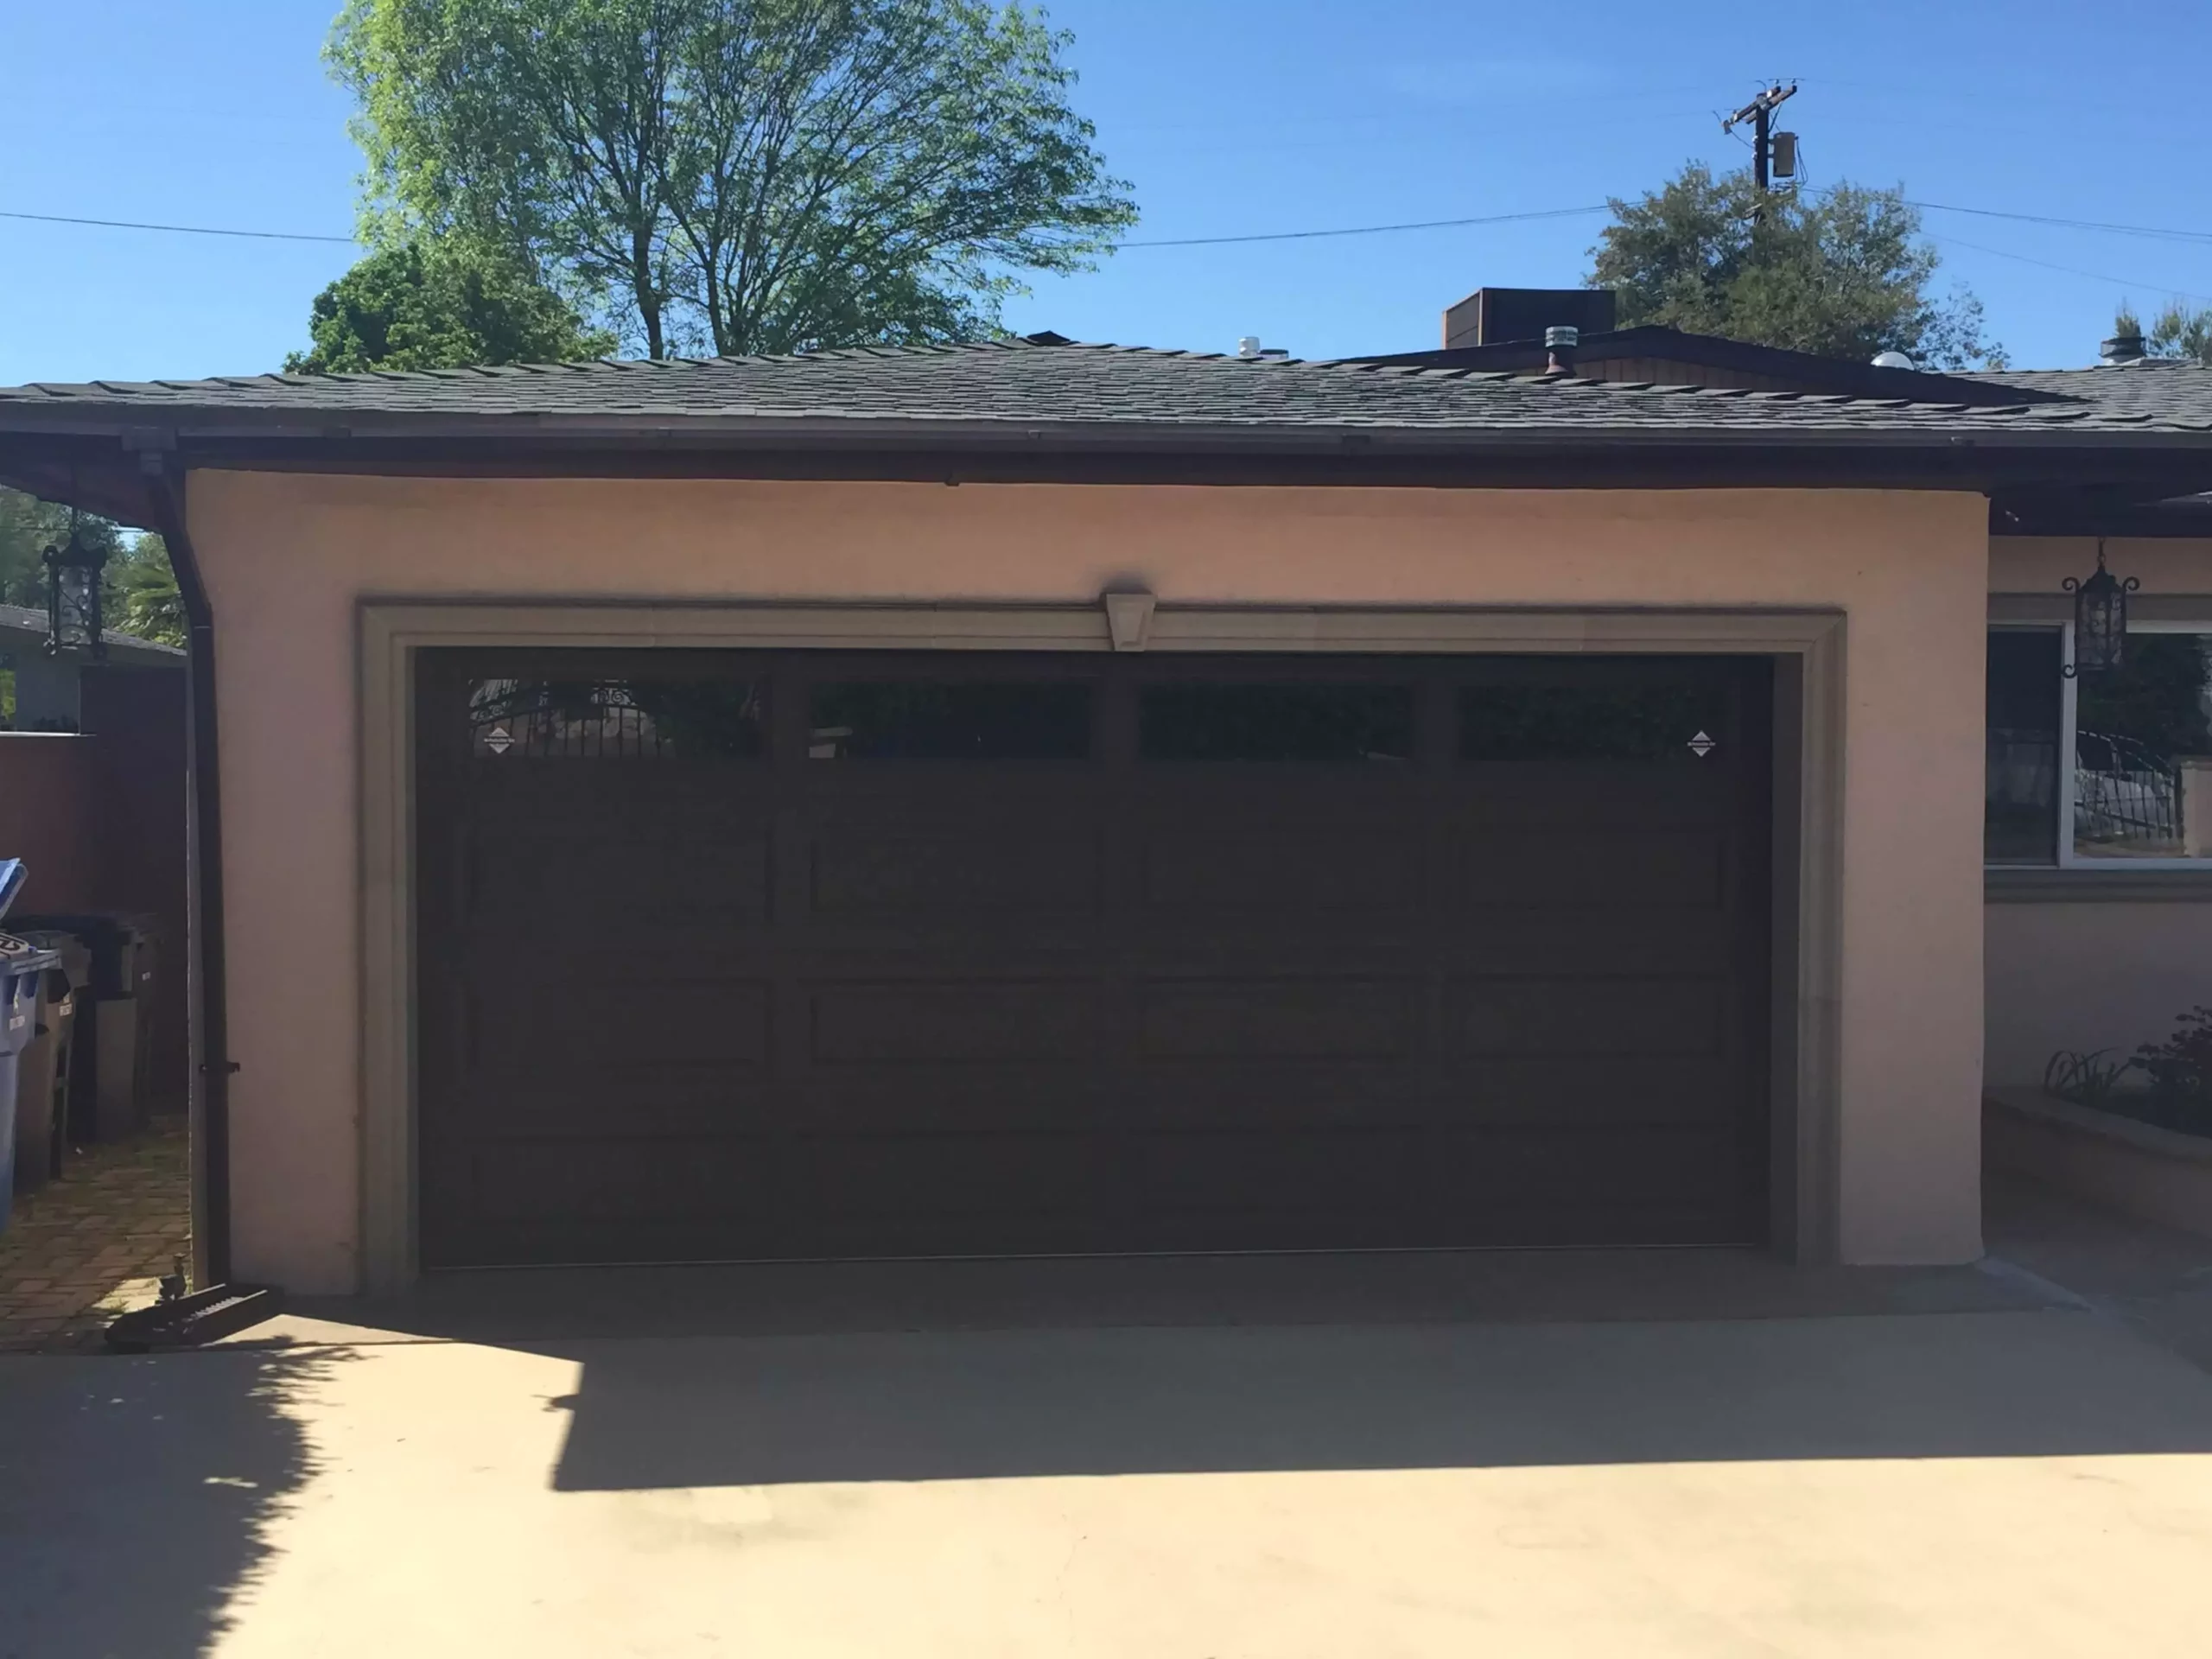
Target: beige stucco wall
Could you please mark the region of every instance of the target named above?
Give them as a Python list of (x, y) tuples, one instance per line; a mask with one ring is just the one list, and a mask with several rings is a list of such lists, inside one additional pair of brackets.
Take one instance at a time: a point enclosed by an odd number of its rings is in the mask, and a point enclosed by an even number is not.
[[(1993, 537), (1990, 556), (1990, 588), (1993, 594), (2031, 594), (2064, 599), (2062, 584), (2065, 577), (2083, 577), (2094, 569), (2098, 543), (2091, 537)], [(2212, 540), (2196, 538), (2113, 537), (2105, 543), (2107, 566), (2115, 575), (2139, 577), (2144, 596), (2212, 595)]]
[[(2178, 1013), (2212, 1001), (2212, 904), (2188, 899), (2088, 900), (2078, 887), (2057, 902), (2027, 902), (2016, 893), (1989, 906), (1986, 918), (1987, 993), (1986, 1071), (1992, 1087), (2038, 1085), (2055, 1051), (2112, 1049), (2124, 1055), (2171, 1033)], [(2143, 597), (2164, 601), (2207, 595), (2202, 614), (2207, 632), (2212, 632), (2212, 539), (2113, 538), (2105, 544), (2108, 567), (2117, 575), (2139, 577)], [(1998, 538), (1991, 543), (1990, 584), (1992, 594), (2062, 596), (2061, 582), (2094, 569), (2097, 543), (2090, 537)], [(2124, 868), (2094, 873), (2124, 880)]]
[(1841, 1241), (1847, 1259), (1868, 1262), (1965, 1261), (1978, 1254), (1981, 966), (1980, 789), (1986, 524), (1979, 496), (1866, 492), (1469, 492), (551, 480), (410, 480), (194, 474), (190, 519), (218, 614), (231, 988), (235, 1246), (238, 1274), (323, 1291), (353, 1285), (357, 1252), (358, 969), (355, 600), (363, 595), (1091, 600), (1111, 582), (1141, 581), (1166, 601), (1551, 606), (1839, 607), (1848, 612), (1841, 1067)]

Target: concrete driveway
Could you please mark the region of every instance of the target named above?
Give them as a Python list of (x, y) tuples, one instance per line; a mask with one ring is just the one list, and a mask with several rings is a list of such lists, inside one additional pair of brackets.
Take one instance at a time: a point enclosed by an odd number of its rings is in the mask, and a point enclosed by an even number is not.
[[(904, 1280), (757, 1279), (739, 1317), (697, 1317), (715, 1335), (557, 1334), (556, 1281), (477, 1283), (479, 1340), (439, 1328), (471, 1320), (466, 1307), (350, 1324), (296, 1319), (247, 1344), (160, 1358), (0, 1358), (0, 1654), (24, 1659), (442, 1656), (1142, 1656), (1161, 1659), (1512, 1656), (2202, 1656), (2208, 1642), (2200, 1582), (2212, 1552), (2212, 1376), (2095, 1312), (2016, 1277), (1877, 1275), (1791, 1291), (1812, 1313), (1779, 1315), (1739, 1279), (1752, 1318), (1699, 1313), (1700, 1268), (1643, 1261), (1548, 1272), (1538, 1299), (1582, 1318), (1442, 1318), (1436, 1265), (1233, 1268), (1260, 1324), (1183, 1317), (1105, 1273), (1069, 1319), (1010, 1315), (1057, 1281), (1050, 1270), (963, 1279), (966, 1329)], [(1319, 1319), (1279, 1319), (1290, 1291), (1319, 1283)], [(895, 1304), (935, 1328), (868, 1330)]]

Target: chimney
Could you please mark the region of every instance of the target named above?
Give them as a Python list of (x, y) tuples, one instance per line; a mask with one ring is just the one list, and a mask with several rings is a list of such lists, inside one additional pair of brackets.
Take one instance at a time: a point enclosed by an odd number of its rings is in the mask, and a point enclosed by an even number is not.
[(1616, 296), (1608, 289), (1561, 289), (1484, 288), (1448, 308), (1443, 317), (1443, 346), (1447, 349), (1479, 345), (1539, 341), (1548, 326), (1567, 323), (1586, 334), (1608, 334), (1617, 327)]
[(1548, 356), (1546, 374), (1565, 376), (1573, 374), (1574, 355), (1580, 341), (1580, 330), (1576, 327), (1554, 325), (1545, 328), (1544, 343)]
[(2100, 356), (2104, 364), (2116, 365), (2142, 361), (2145, 355), (2145, 343), (2139, 325), (2134, 324), (2132, 319), (2123, 319), (2115, 335), (2101, 341)]

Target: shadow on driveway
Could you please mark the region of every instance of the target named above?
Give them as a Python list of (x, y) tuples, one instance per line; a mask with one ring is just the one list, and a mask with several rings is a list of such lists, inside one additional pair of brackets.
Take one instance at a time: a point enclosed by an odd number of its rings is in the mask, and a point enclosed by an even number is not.
[(0, 1357), (0, 1659), (187, 1659), (209, 1650), (234, 1596), (254, 1582), (270, 1550), (267, 1532), (287, 1499), (313, 1472), (302, 1428), (287, 1408), (320, 1375), (345, 1357), (340, 1351), (304, 1349), (294, 1351), (232, 1350), (160, 1357)]
[(404, 1309), (330, 1308), (351, 1332), (452, 1338), (556, 1357), (582, 1367), (556, 1487), (576, 1491), (1066, 1475), (2212, 1452), (2212, 1378), (2139, 1343), (2034, 1279), (1963, 1269), (1804, 1271), (1749, 1253), (1651, 1252), (862, 1264), (467, 1274), (433, 1281)]

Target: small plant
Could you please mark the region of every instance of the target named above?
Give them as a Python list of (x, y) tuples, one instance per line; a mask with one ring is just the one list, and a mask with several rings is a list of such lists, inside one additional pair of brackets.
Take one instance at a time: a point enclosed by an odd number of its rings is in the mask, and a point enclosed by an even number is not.
[(2081, 1106), (2110, 1110), (2122, 1079), (2138, 1064), (2133, 1060), (2108, 1058), (2113, 1051), (2103, 1049), (2085, 1052), (2063, 1050), (2054, 1054), (2047, 1065), (2043, 1091)]
[(2164, 1043), (2141, 1046), (2132, 1063), (2149, 1077), (2149, 1103), (2156, 1113), (2152, 1121), (2189, 1134), (2212, 1135), (2212, 1007), (2199, 1006), (2180, 1016), (2175, 1033)]

